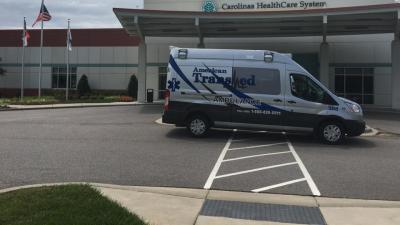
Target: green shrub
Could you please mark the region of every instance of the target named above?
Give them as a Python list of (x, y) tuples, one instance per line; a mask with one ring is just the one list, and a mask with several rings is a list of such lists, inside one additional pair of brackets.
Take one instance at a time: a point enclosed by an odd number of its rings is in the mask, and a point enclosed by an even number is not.
[(130, 79), (130, 81), (128, 85), (128, 95), (134, 98), (135, 99), (137, 99), (138, 89), (138, 81), (135, 75), (132, 75)]
[(88, 78), (86, 75), (82, 75), (78, 83), (78, 86), (77, 86), (79, 97), (81, 97), (87, 95), (91, 93), (91, 89), (89, 85)]

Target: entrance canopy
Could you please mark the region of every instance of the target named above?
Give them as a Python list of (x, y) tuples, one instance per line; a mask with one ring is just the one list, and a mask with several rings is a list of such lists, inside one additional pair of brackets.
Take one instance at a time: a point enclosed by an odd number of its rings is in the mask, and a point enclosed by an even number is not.
[(136, 35), (142, 38), (147, 36), (152, 37), (265, 37), (321, 36), (334, 35), (372, 34), (383, 33), (394, 33), (399, 31), (399, 21), (400, 3), (388, 4), (322, 9), (283, 11), (257, 12), (241, 12), (237, 13), (227, 12), (217, 12), (211, 13), (180, 11), (168, 11), (133, 9), (127, 9), (115, 8), (114, 11), (122, 25), (130, 35)]

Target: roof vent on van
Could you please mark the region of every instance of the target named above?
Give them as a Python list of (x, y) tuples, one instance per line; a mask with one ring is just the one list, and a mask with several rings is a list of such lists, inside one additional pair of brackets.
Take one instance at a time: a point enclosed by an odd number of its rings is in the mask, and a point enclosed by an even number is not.
[(187, 59), (188, 51), (187, 49), (179, 49), (178, 52), (178, 58), (181, 59)]
[(264, 55), (264, 61), (269, 63), (273, 62), (274, 58), (274, 57), (273, 53), (269, 52), (265, 52)]

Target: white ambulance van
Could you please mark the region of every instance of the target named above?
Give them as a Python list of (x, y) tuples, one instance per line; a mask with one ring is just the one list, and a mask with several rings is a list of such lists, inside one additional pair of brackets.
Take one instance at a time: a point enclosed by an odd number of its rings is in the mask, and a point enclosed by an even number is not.
[(167, 89), (165, 99), (163, 122), (169, 124), (174, 124), (179, 127), (186, 127), (195, 136), (200, 137), (205, 135), (210, 128), (229, 128), (301, 133), (314, 133), (324, 142), (330, 144), (338, 144), (346, 137), (360, 136), (365, 130), (365, 124), (361, 107), (356, 103), (337, 96), (332, 93), (288, 55), (270, 51), (255, 50), (197, 49), (171, 47), (168, 71)]

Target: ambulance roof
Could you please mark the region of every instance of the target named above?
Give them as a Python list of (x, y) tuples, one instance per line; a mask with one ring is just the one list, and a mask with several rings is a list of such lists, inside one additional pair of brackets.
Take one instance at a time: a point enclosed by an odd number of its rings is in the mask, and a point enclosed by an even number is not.
[(175, 58), (179, 58), (178, 55), (181, 54), (186, 55), (186, 59), (208, 59), (243, 60), (260, 61), (264, 61), (266, 55), (273, 55), (273, 62), (278, 63), (289, 63), (293, 62), (290, 54), (284, 54), (267, 50), (246, 50), (224, 49), (212, 49), (190, 48), (185, 48), (171, 47), (171, 55)]

